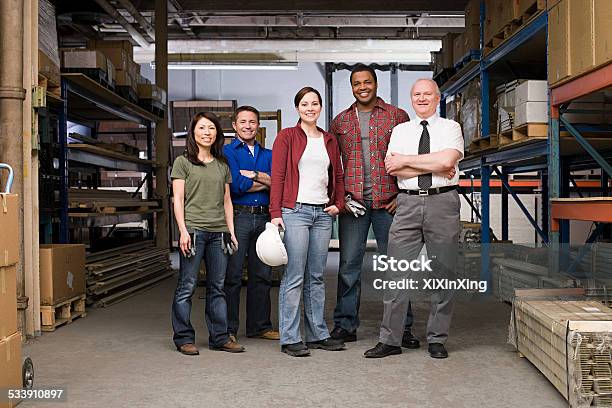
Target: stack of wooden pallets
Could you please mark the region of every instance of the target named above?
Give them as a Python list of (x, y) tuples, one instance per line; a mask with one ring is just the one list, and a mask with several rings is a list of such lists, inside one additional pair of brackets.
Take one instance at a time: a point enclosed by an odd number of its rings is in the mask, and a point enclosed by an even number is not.
[(148, 289), (174, 274), (170, 265), (169, 250), (155, 247), (153, 241), (144, 241), (104, 251), (97, 252), (87, 256), (86, 268), (87, 272), (87, 304), (104, 307), (120, 301)]

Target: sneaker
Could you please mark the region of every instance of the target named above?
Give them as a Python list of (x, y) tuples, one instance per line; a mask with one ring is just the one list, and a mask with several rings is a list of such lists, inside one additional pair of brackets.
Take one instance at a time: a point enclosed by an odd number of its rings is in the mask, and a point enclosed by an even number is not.
[(335, 327), (333, 331), (329, 334), (332, 339), (341, 340), (346, 343), (349, 342), (353, 342), (357, 341), (356, 330), (352, 331), (349, 331), (340, 327)]
[(345, 349), (345, 345), (343, 341), (338, 339), (334, 339), (330, 337), (326, 338), (326, 339), (314, 342), (306, 342), (308, 348), (315, 349), (321, 349), (329, 351), (337, 351)]
[(302, 357), (309, 356), (310, 352), (307, 346), (302, 342), (297, 343), (289, 344), (281, 346), (281, 352), (282, 352), (294, 357)]

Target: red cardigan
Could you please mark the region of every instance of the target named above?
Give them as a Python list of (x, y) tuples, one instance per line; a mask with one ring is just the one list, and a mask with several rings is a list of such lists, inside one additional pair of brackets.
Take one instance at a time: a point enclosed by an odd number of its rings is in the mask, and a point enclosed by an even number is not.
[[(294, 208), (297, 199), (300, 175), (298, 168), (298, 163), (304, 153), (307, 143), (307, 136), (298, 123), (295, 127), (282, 129), (277, 135), (272, 149), (272, 168), (269, 211), (272, 218), (281, 218), (281, 207)], [(330, 166), (328, 170), (328, 196), (330, 200), (327, 206), (336, 205), (341, 212), (344, 208), (344, 197), (345, 193), (340, 152), (337, 140), (333, 135), (317, 127), (319, 131), (323, 134), (325, 146), (330, 160)]]

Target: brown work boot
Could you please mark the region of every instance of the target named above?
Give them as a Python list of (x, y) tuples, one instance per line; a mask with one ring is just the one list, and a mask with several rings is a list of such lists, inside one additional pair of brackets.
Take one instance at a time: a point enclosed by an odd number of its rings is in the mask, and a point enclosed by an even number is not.
[(259, 338), (269, 340), (280, 340), (280, 334), (278, 331), (272, 330), (268, 330), (260, 335)]
[(210, 350), (220, 351), (224, 351), (232, 353), (240, 353), (245, 351), (245, 348), (238, 343), (231, 340), (219, 347), (210, 346)]
[(199, 355), (199, 351), (197, 347), (192, 343), (188, 343), (178, 346), (177, 345), (177, 350), (183, 354), (188, 355)]

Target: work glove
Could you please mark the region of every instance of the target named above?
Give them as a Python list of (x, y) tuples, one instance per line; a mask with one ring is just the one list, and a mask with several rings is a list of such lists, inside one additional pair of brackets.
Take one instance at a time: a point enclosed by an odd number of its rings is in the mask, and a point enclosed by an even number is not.
[(232, 239), (232, 237), (230, 233), (224, 232), (223, 234), (222, 232), (223, 241), (222, 245), (224, 253), (230, 256), (235, 252), (236, 252), (237, 248)]
[(361, 204), (355, 200), (353, 200), (351, 195), (348, 193), (345, 197), (345, 206), (347, 210), (357, 218), (366, 214), (366, 208)]

